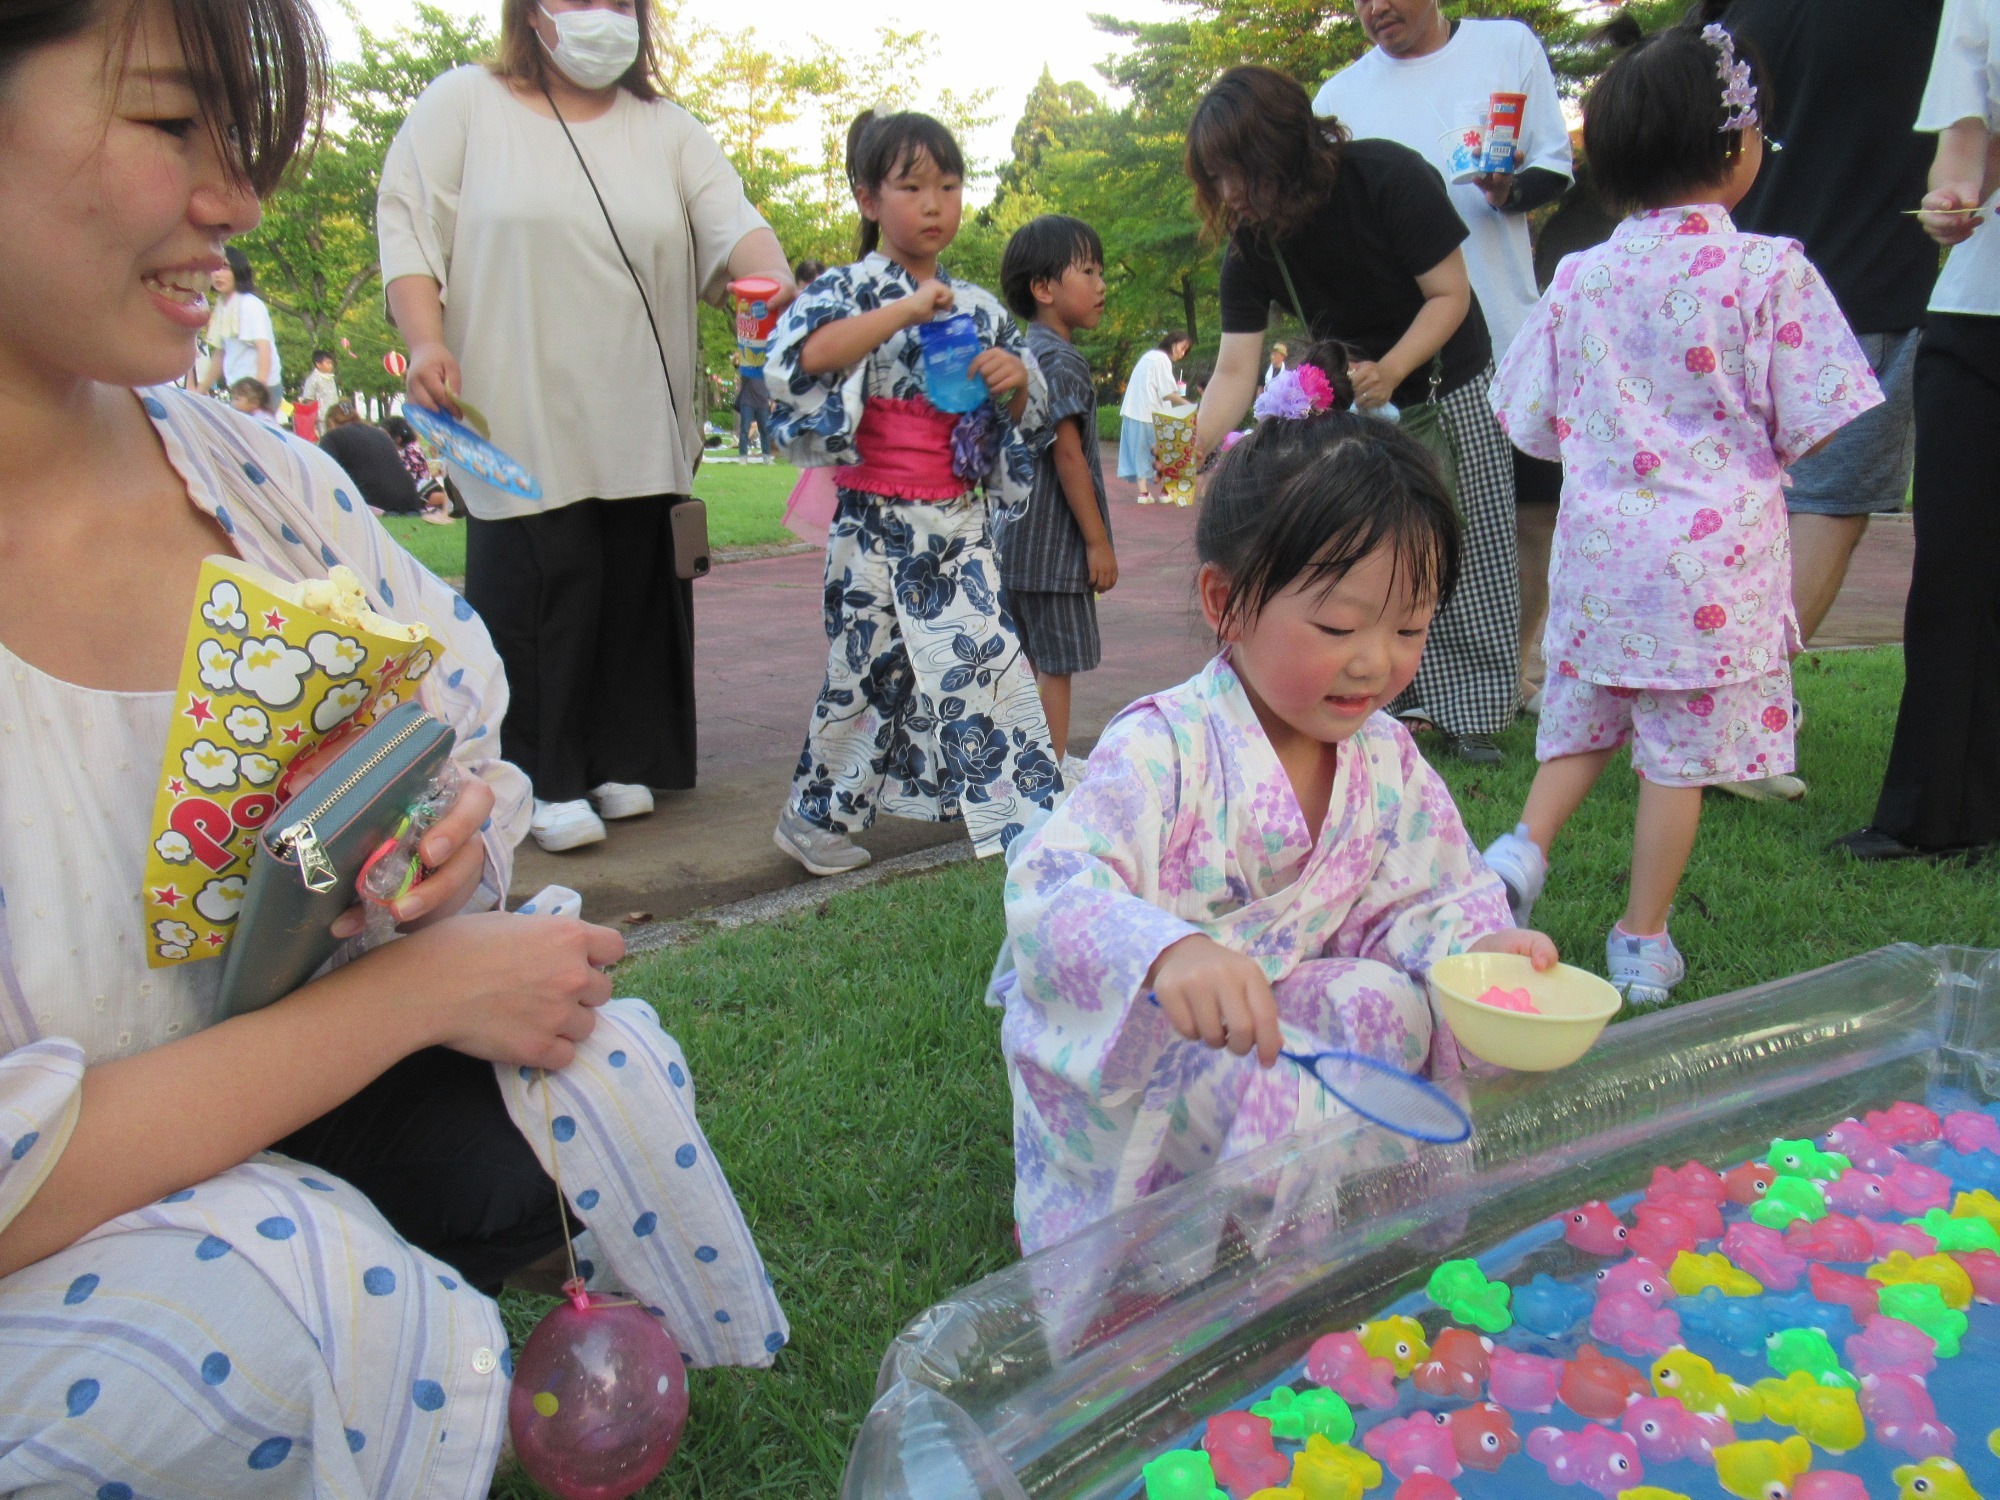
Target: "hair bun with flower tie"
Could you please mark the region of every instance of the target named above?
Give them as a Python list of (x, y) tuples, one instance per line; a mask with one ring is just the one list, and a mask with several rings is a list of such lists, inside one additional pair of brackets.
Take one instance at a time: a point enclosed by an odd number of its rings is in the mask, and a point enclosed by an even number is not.
[(1325, 372), (1309, 362), (1275, 375), (1254, 403), (1253, 414), (1259, 420), (1270, 418), (1301, 419), (1333, 410), (1342, 404)]

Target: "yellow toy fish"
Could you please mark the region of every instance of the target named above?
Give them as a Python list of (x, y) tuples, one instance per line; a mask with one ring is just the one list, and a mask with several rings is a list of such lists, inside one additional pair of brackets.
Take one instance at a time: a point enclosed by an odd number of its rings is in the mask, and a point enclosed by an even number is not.
[(1795, 1435), (1778, 1442), (1763, 1440), (1740, 1441), (1714, 1448), (1713, 1453), (1718, 1481), (1725, 1490), (1743, 1500), (1770, 1500), (1774, 1484), (1782, 1488), (1774, 1493), (1786, 1493), (1798, 1476), (1808, 1471), (1811, 1463), (1811, 1446), (1805, 1438)]
[(1683, 1348), (1676, 1348), (1659, 1357), (1651, 1367), (1651, 1380), (1656, 1394), (1674, 1398), (1693, 1413), (1719, 1413), (1738, 1423), (1755, 1422), (1763, 1417), (1763, 1402), (1755, 1391), (1716, 1371), (1708, 1360)]
[(1933, 1456), (1912, 1465), (1905, 1465), (1892, 1470), (1891, 1478), (1899, 1485), (1897, 1500), (1981, 1500), (1961, 1467), (1949, 1459)]
[(1766, 1418), (1779, 1425), (1793, 1428), (1815, 1445), (1834, 1453), (1843, 1453), (1859, 1446), (1866, 1436), (1865, 1422), (1854, 1392), (1841, 1386), (1822, 1386), (1812, 1372), (1797, 1369), (1783, 1379), (1763, 1379), (1755, 1383), (1754, 1392), (1763, 1401)]
[(1380, 1321), (1362, 1324), (1358, 1332), (1363, 1347), (1370, 1356), (1390, 1359), (1398, 1378), (1407, 1378), (1416, 1366), (1429, 1358), (1430, 1349), (1420, 1324), (1408, 1316), (1396, 1315)]
[(1951, 1212), (1952, 1217), (1982, 1217), (2000, 1229), (2000, 1199), (1986, 1189), (1977, 1189), (1970, 1192), (1960, 1192), (1954, 1199)]
[(1913, 1258), (1906, 1251), (1891, 1251), (1884, 1260), (1867, 1268), (1866, 1277), (1887, 1285), (1911, 1283), (1932, 1285), (1937, 1289), (1948, 1307), (1961, 1310), (1970, 1306), (1975, 1288), (1967, 1271), (1948, 1255), (1942, 1253)]
[(1687, 1495), (1655, 1486), (1645, 1485), (1618, 1491), (1617, 1500), (1691, 1500)]
[(1289, 1491), (1298, 1500), (1357, 1500), (1382, 1482), (1383, 1471), (1380, 1465), (1366, 1453), (1345, 1444), (1335, 1444), (1320, 1433), (1308, 1436), (1305, 1447), (1294, 1459)]
[(1683, 1250), (1676, 1255), (1669, 1269), (1668, 1278), (1677, 1295), (1695, 1297), (1704, 1287), (1715, 1286), (1725, 1297), (1747, 1297), (1759, 1295), (1764, 1291), (1763, 1285), (1748, 1273), (1735, 1266), (1726, 1256), (1718, 1252), (1699, 1254)]

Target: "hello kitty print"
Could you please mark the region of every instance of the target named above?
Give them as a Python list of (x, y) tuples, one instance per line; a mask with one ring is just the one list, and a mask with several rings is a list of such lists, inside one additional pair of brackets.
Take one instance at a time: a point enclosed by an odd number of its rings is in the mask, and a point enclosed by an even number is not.
[(1797, 632), (1791, 601), (1783, 469), (1882, 398), (1867, 361), (1833, 298), (1796, 242), (1739, 233), (1721, 206), (1694, 204), (1633, 215), (1602, 245), (1569, 257), (1503, 360), (1490, 393), (1496, 416), (1515, 445), (1533, 456), (1562, 461), (1565, 477), (1551, 570), (1551, 608), (1543, 649), (1553, 670), (1591, 682), (1634, 688), (1694, 688), (1755, 678), (1783, 659)]

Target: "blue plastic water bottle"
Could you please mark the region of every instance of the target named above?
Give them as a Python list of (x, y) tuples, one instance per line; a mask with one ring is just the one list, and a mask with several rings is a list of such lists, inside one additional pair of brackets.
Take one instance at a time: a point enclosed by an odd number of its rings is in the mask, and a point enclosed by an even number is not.
[(969, 366), (983, 350), (974, 318), (968, 313), (957, 313), (918, 326), (929, 402), (942, 412), (962, 413), (974, 410), (988, 399), (984, 381), (969, 373)]

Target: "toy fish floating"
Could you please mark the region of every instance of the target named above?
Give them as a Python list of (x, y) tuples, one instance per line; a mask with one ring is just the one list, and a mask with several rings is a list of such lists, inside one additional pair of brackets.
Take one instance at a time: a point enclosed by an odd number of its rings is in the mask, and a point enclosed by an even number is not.
[(1794, 1481), (1809, 1470), (1812, 1459), (1811, 1445), (1804, 1437), (1793, 1435), (1778, 1443), (1768, 1440), (1749, 1440), (1719, 1447), (1714, 1452), (1717, 1480), (1723, 1489), (1743, 1500), (1768, 1500), (1788, 1494)]
[(1591, 1290), (1559, 1281), (1545, 1273), (1538, 1273), (1527, 1286), (1515, 1288), (1512, 1307), (1515, 1322), (1528, 1331), (1546, 1337), (1556, 1337), (1567, 1333), (1591, 1313), (1595, 1300)]
[(1806, 1258), (1791, 1251), (1780, 1231), (1752, 1222), (1739, 1222), (1728, 1226), (1721, 1243), (1722, 1253), (1743, 1270), (1755, 1278), (1767, 1289), (1790, 1292), (1804, 1276), (1808, 1263)]
[(1950, 1459), (1933, 1456), (1913, 1465), (1900, 1466), (1892, 1471), (1891, 1478), (1899, 1487), (1896, 1500), (1981, 1500), (1963, 1469)]
[(1883, 1261), (1870, 1267), (1865, 1274), (1869, 1278), (1889, 1285), (1906, 1284), (1926, 1284), (1936, 1287), (1948, 1308), (1961, 1309), (1968, 1307), (1973, 1299), (1973, 1282), (1967, 1271), (1949, 1256), (1936, 1254), (1917, 1257), (1898, 1251), (1889, 1254)]
[(1636, 1292), (1620, 1292), (1599, 1298), (1588, 1325), (1593, 1336), (1613, 1345), (1625, 1353), (1637, 1356), (1661, 1355), (1681, 1342), (1682, 1335), (1678, 1316), (1671, 1308), (1655, 1307)]
[(1679, 1168), (1658, 1167), (1654, 1169), (1648, 1191), (1665, 1190), (1689, 1196), (1705, 1198), (1719, 1206), (1728, 1200), (1723, 1176), (1699, 1162), (1691, 1160)]
[(1411, 1383), (1422, 1393), (1433, 1397), (1477, 1401), (1482, 1396), (1489, 1371), (1491, 1340), (1466, 1329), (1446, 1326), (1438, 1335), (1432, 1346), (1429, 1358), (1414, 1369)]
[(1451, 1412), (1447, 1424), (1459, 1461), (1464, 1468), (1486, 1472), (1496, 1472), (1508, 1456), (1521, 1450), (1521, 1442), (1510, 1415), (1502, 1408), (1490, 1402), (1483, 1402)]
[(1381, 1320), (1362, 1324), (1357, 1331), (1363, 1349), (1371, 1356), (1389, 1360), (1398, 1378), (1408, 1377), (1416, 1365), (1428, 1358), (1430, 1349), (1420, 1324), (1408, 1316), (1397, 1315)]
[(1685, 1349), (1675, 1349), (1659, 1357), (1651, 1367), (1651, 1378), (1656, 1394), (1673, 1397), (1690, 1411), (1718, 1413), (1735, 1422), (1747, 1423), (1759, 1420), (1763, 1414), (1762, 1401), (1753, 1390), (1716, 1371), (1708, 1360)]
[(1683, 1251), (1674, 1258), (1668, 1277), (1676, 1293), (1688, 1297), (1696, 1296), (1703, 1288), (1712, 1287), (1729, 1297), (1754, 1297), (1765, 1291), (1763, 1284), (1753, 1276), (1733, 1265), (1726, 1255), (1715, 1252), (1703, 1254)]
[(1898, 1101), (1882, 1111), (1871, 1111), (1864, 1114), (1862, 1122), (1882, 1141), (1894, 1147), (1910, 1146), (1938, 1140), (1942, 1133), (1941, 1118), (1932, 1110), (1910, 1101)]
[(1815, 1445), (1835, 1454), (1850, 1451), (1865, 1439), (1866, 1428), (1855, 1392), (1845, 1387), (1821, 1385), (1812, 1373), (1798, 1369), (1782, 1379), (1759, 1379), (1753, 1388), (1764, 1404), (1766, 1418), (1779, 1425), (1792, 1427)]
[(1819, 1150), (1807, 1139), (1796, 1140), (1776, 1139), (1772, 1142), (1765, 1162), (1781, 1175), (1802, 1178), (1821, 1183), (1833, 1181), (1852, 1165), (1847, 1157), (1837, 1152)]
[(1350, 1407), (1338, 1392), (1325, 1388), (1315, 1388), (1296, 1393), (1290, 1386), (1279, 1386), (1266, 1398), (1250, 1407), (1251, 1415), (1268, 1420), (1273, 1436), (1294, 1442), (1302, 1442), (1315, 1432), (1336, 1443), (1345, 1443), (1351, 1439), (1355, 1425)]
[(1354, 1332), (1342, 1332), (1323, 1336), (1312, 1345), (1307, 1354), (1306, 1374), (1315, 1382), (1336, 1392), (1348, 1402), (1384, 1410), (1397, 1404), (1394, 1367), (1388, 1359), (1371, 1357)]
[(1160, 1456), (1142, 1467), (1142, 1476), (1147, 1500), (1229, 1500), (1226, 1492), (1217, 1487), (1209, 1456), (1204, 1452), (1193, 1450), (1178, 1450)]
[(1273, 1443), (1273, 1423), (1253, 1414), (1232, 1410), (1208, 1418), (1201, 1442), (1202, 1449), (1210, 1458), (1216, 1483), (1234, 1494), (1283, 1485), (1290, 1475), (1291, 1461), (1277, 1451)]
[(1623, 1254), (1628, 1248), (1629, 1230), (1602, 1200), (1591, 1200), (1562, 1216), (1564, 1238), (1571, 1245), (1590, 1253), (1609, 1256)]
[(1542, 1463), (1551, 1480), (1560, 1485), (1583, 1484), (1610, 1500), (1615, 1500), (1621, 1491), (1643, 1481), (1644, 1469), (1635, 1442), (1629, 1436), (1592, 1422), (1576, 1433), (1553, 1427), (1537, 1427), (1525, 1439), (1528, 1456)]
[(1377, 1461), (1365, 1453), (1344, 1444), (1335, 1444), (1318, 1434), (1308, 1438), (1304, 1450), (1294, 1457), (1290, 1488), (1304, 1500), (1356, 1500), (1382, 1482), (1383, 1470)]
[(1961, 1340), (1970, 1324), (1966, 1314), (1948, 1307), (1938, 1289), (1928, 1284), (1907, 1283), (1883, 1286), (1877, 1298), (1880, 1315), (1910, 1323), (1931, 1337), (1936, 1343), (1938, 1356), (1949, 1359), (1958, 1355)]
[(1400, 1481), (1422, 1470), (1449, 1480), (1462, 1472), (1456, 1449), (1447, 1426), (1430, 1412), (1419, 1412), (1407, 1417), (1388, 1420), (1372, 1428), (1363, 1436), (1362, 1445), (1367, 1453), (1383, 1465)]
[(1633, 1367), (1599, 1352), (1593, 1345), (1583, 1344), (1574, 1359), (1568, 1362), (1560, 1381), (1558, 1394), (1563, 1404), (1583, 1417), (1612, 1422), (1620, 1417), (1631, 1403), (1646, 1396), (1650, 1389), (1646, 1377)]
[(1556, 1401), (1564, 1365), (1562, 1361), (1513, 1350), (1505, 1346), (1497, 1346), (1491, 1351), (1488, 1389), (1491, 1400), (1511, 1411), (1548, 1412)]
[(1729, 1202), (1744, 1206), (1753, 1206), (1763, 1198), (1778, 1174), (1764, 1162), (1745, 1162), (1724, 1174), (1725, 1191)]
[(1713, 1338), (1742, 1355), (1762, 1354), (1775, 1327), (1764, 1298), (1726, 1298), (1717, 1288), (1707, 1287), (1694, 1297), (1676, 1298), (1674, 1305), (1685, 1334)]
[(1835, 1126), (1826, 1136), (1826, 1147), (1847, 1157), (1852, 1167), (1871, 1173), (1885, 1174), (1904, 1159), (1902, 1153), (1861, 1122), (1850, 1118)]
[(1427, 1294), (1433, 1303), (1447, 1311), (1457, 1322), (1469, 1324), (1489, 1334), (1498, 1334), (1512, 1325), (1513, 1316), (1509, 1309), (1513, 1290), (1505, 1283), (1489, 1281), (1473, 1259), (1458, 1259), (1444, 1262), (1432, 1273), (1427, 1285)]
[(1691, 1413), (1671, 1397), (1649, 1396), (1632, 1402), (1620, 1419), (1620, 1429), (1634, 1440), (1644, 1460), (1664, 1462), (1687, 1458), (1706, 1464), (1713, 1464), (1713, 1449), (1738, 1441), (1728, 1418), (1711, 1413)]
[(1860, 1396), (1861, 1409), (1879, 1443), (1918, 1460), (1935, 1456), (1950, 1457), (1956, 1444), (1955, 1434), (1939, 1421), (1933, 1402), (1922, 1379), (1916, 1375), (1891, 1373), (1866, 1376)]
[(1858, 1389), (1860, 1381), (1842, 1367), (1827, 1335), (1818, 1328), (1790, 1328), (1773, 1333), (1767, 1341), (1765, 1352), (1767, 1363), (1780, 1377), (1803, 1371), (1821, 1385)]
[(1815, 1221), (1825, 1216), (1827, 1210), (1823, 1193), (1817, 1184), (1802, 1178), (1778, 1176), (1771, 1180), (1762, 1198), (1751, 1207), (1750, 1214), (1753, 1222), (1775, 1229), (1782, 1229), (1797, 1220)]

